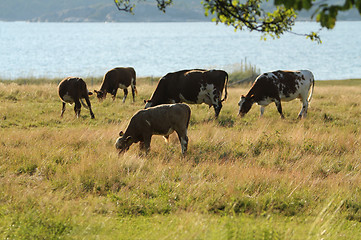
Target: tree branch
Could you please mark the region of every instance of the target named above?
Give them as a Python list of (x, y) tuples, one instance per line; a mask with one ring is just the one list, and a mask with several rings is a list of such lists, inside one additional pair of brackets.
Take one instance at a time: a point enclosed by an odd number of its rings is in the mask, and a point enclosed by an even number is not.
[[(305, 36), (310, 39), (322, 43), (318, 33), (312, 32), (308, 34), (298, 34), (291, 31), (297, 17), (295, 10), (308, 10), (313, 7), (317, 7), (312, 15), (311, 19), (316, 15), (316, 20), (323, 27), (331, 29), (336, 25), (337, 16), (339, 11), (346, 11), (354, 7), (356, 7), (361, 15), (361, 0), (347, 0), (342, 4), (329, 5), (326, 0), (321, 0), (317, 2), (317, 0), (274, 0), (274, 4), (278, 8), (272, 12), (265, 11), (260, 5), (266, 0), (201, 0), (207, 17), (209, 13), (216, 16), (213, 20), (229, 25), (241, 30), (245, 27), (252, 31), (260, 32), (264, 34), (264, 40), (266, 35), (279, 38), (284, 32)], [(133, 9), (136, 5), (131, 3), (132, 0), (114, 0), (116, 6), (119, 11), (123, 11), (133, 13)], [(168, 6), (172, 4), (173, 0), (156, 0), (158, 9), (164, 12)]]
[[(133, 14), (133, 10), (135, 6), (135, 4), (131, 4), (130, 1), (131, 0), (114, 0), (114, 2), (118, 10), (121, 11), (129, 12)], [(121, 6), (122, 4), (122, 8)]]

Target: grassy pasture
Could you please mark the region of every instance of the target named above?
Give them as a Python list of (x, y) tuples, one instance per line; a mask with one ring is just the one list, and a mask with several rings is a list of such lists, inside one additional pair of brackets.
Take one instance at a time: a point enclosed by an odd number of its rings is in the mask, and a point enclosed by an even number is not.
[[(125, 104), (121, 104), (122, 92), (118, 92), (118, 96), (115, 102), (108, 98), (100, 104), (93, 95), (91, 99), (95, 120), (90, 119), (89, 112), (83, 108), (79, 119), (75, 118), (73, 107), (68, 105), (64, 117), (60, 119), (61, 103), (57, 95), (56, 80), (35, 84), (1, 82), (0, 90), (0, 239), (360, 239), (361, 233), (361, 135), (361, 80), (316, 82), (314, 94), (307, 120), (295, 120), (302, 104), (298, 101), (282, 103), (286, 119), (281, 120), (274, 104), (267, 107), (263, 118), (259, 119), (259, 107), (255, 105), (243, 119), (237, 117), (239, 95), (247, 93), (249, 85), (229, 88), (229, 98), (225, 103), (218, 120), (214, 120), (214, 111), (203, 105), (191, 105), (192, 113), (189, 131), (188, 154), (183, 158), (177, 136), (172, 134), (169, 145), (159, 136), (153, 136), (150, 153), (146, 156), (140, 153), (137, 145), (133, 145), (128, 152), (121, 156), (116, 153), (114, 144), (120, 130), (124, 130), (130, 118), (136, 111), (144, 106), (143, 99), (148, 99), (156, 84), (148, 79), (139, 79), (137, 101), (132, 104), (130, 94)], [(99, 81), (92, 85), (87, 80), (89, 89), (98, 89)]]

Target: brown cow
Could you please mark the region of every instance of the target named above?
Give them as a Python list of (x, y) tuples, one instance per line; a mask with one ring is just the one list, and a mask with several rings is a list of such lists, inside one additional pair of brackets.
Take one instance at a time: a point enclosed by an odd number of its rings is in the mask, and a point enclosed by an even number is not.
[(175, 131), (178, 135), (183, 155), (186, 152), (188, 143), (187, 130), (189, 123), (191, 112), (190, 107), (185, 104), (177, 103), (179, 104), (167, 104), (149, 108), (144, 110), (141, 110), (134, 114), (124, 134), (121, 131), (115, 145), (119, 152), (127, 151), (132, 144), (135, 143), (140, 142), (140, 149), (149, 152), (151, 140), (152, 135), (163, 135), (167, 141), (169, 136), (169, 135)]
[[(222, 70), (205, 70), (195, 69), (193, 70), (184, 70), (167, 74), (159, 80), (157, 87), (151, 97), (151, 99), (146, 101), (145, 109), (146, 108), (168, 103), (178, 103), (183, 102), (191, 104), (198, 104), (205, 103), (214, 107), (216, 119), (218, 116), (222, 107), (222, 103), (227, 97), (227, 90), (228, 74)], [(225, 89), (225, 94), (224, 99), (221, 100), (223, 89)]]
[(130, 67), (122, 68), (124, 67), (119, 67), (109, 70), (104, 76), (103, 81), (101, 87), (99, 91), (95, 90), (93, 91), (98, 94), (97, 95), (98, 99), (101, 100), (106, 98), (107, 93), (110, 93), (114, 101), (119, 87), (120, 88), (123, 89), (124, 93), (123, 103), (124, 103), (127, 97), (128, 93), (128, 87), (131, 86), (132, 93), (133, 99), (133, 103), (135, 100), (135, 94), (137, 93), (136, 84), (136, 73), (134, 69), (135, 68)]
[[(298, 117), (301, 118), (305, 118), (307, 114), (308, 105), (311, 100), (314, 87), (314, 77), (311, 71), (305, 70), (301, 70), (299, 71), (275, 71), (262, 74), (257, 78), (246, 96), (242, 95), (238, 104), (239, 106), (239, 115), (244, 116), (251, 108), (254, 103), (256, 103), (261, 106), (261, 116), (263, 115), (265, 106), (266, 106), (272, 102), (275, 102), (278, 111), (283, 119), (284, 117), (282, 110), (281, 101), (290, 101), (299, 97), (303, 105)], [(310, 95), (309, 92), (311, 87)]]
[[(65, 112), (65, 107), (66, 103), (70, 104), (75, 103), (74, 110), (76, 114), (77, 118), (79, 118), (81, 109), (81, 102), (85, 108), (89, 109), (91, 117), (93, 120), (95, 117), (91, 108), (91, 104), (88, 96), (93, 94), (87, 90), (87, 86), (83, 79), (74, 77), (67, 77), (60, 82), (58, 86), (58, 92), (59, 96), (62, 101), (62, 106), (61, 117), (63, 117), (63, 113)], [(82, 98), (86, 99), (87, 106), (83, 103)]]

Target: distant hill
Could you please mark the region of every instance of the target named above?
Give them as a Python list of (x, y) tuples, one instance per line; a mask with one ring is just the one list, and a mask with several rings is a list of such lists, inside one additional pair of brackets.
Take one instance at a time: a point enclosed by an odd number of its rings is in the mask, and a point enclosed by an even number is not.
[[(200, 0), (175, 0), (172, 6), (168, 7), (165, 14), (157, 9), (156, 0), (140, 1), (134, 1), (136, 5), (133, 15), (129, 13), (118, 11), (113, 0), (64, 0), (60, 1), (38, 0), (0, 0), (0, 21), (29, 21), (52, 22), (147, 22), (196, 21), (211, 21), (210, 17), (206, 18), (204, 14), (204, 10)], [(355, 10), (339, 14), (339, 20), (361, 20), (360, 14)], [(302, 11), (299, 16), (299, 20), (310, 20), (310, 16), (313, 11)], [(266, 9), (274, 8), (272, 0), (265, 3)], [(334, 2), (338, 0), (332, 0), (329, 2)]]
[(203, 8), (200, 0), (175, 0), (173, 5), (167, 8), (165, 13), (159, 11), (156, 5), (156, 1), (134, 1), (136, 4), (133, 15), (129, 13), (118, 10), (112, 0), (64, 0), (60, 1), (38, 0), (16, 0), (6, 1), (2, 0), (0, 3), (0, 20), (5, 21), (30, 21), (53, 22), (106, 22), (138, 22), (143, 21), (147, 22), (152, 21), (207, 21), (211, 19), (205, 17)]

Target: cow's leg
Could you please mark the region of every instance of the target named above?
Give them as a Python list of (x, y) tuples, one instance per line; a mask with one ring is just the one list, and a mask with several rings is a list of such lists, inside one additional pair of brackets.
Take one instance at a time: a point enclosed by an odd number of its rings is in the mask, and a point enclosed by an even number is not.
[(135, 86), (132, 85), (131, 88), (132, 94), (133, 102), (135, 102), (135, 90), (136, 92), (135, 88), (136, 90)]
[(280, 114), (282, 119), (285, 118), (282, 111), (281, 101), (278, 99), (276, 100), (275, 101), (275, 102), (277, 109)]
[(220, 112), (222, 108), (222, 103), (219, 101), (218, 100), (216, 104), (213, 104), (213, 105), (215, 112), (215, 118), (218, 118)]
[(222, 108), (221, 93), (222, 92), (218, 92), (217, 89), (214, 89), (212, 94), (209, 97), (211, 101), (215, 111), (215, 118), (218, 118), (220, 112)]
[(88, 96), (86, 96), (85, 99), (89, 109), (91, 117), (91, 119), (94, 119), (95, 117), (91, 108), (91, 104)]
[(144, 152), (148, 153), (150, 149), (151, 137), (152, 136), (146, 136), (145, 138), (144, 136), (144, 141), (140, 142), (140, 150), (142, 151), (146, 151)]
[(188, 145), (188, 143), (187, 130), (183, 130), (185, 131), (177, 131), (178, 136), (181, 146), (183, 156), (186, 153)]
[(116, 88), (112, 91), (111, 95), (112, 93), (113, 102), (116, 98), (116, 96), (118, 88)]
[(305, 100), (302, 100), (302, 108), (298, 116), (298, 119), (305, 118), (307, 115), (308, 106), (308, 102), (307, 99), (303, 99)]
[(61, 116), (62, 118), (65, 111), (66, 107), (66, 103), (64, 102), (62, 102), (62, 107)]
[(124, 93), (123, 102), (124, 103), (127, 97), (128, 93), (128, 89), (126, 87), (124, 90), (123, 88)]
[(81, 110), (81, 104), (78, 98), (75, 102), (74, 110), (77, 117), (78, 118), (79, 118)]
[(141, 151), (144, 151), (145, 149), (144, 143), (142, 140), (139, 144), (139, 147)]
[(216, 105), (213, 105), (215, 112), (215, 118), (217, 119), (219, 115), (221, 109), (222, 108)]
[(265, 107), (266, 106), (260, 106), (260, 117), (262, 117), (264, 113)]

